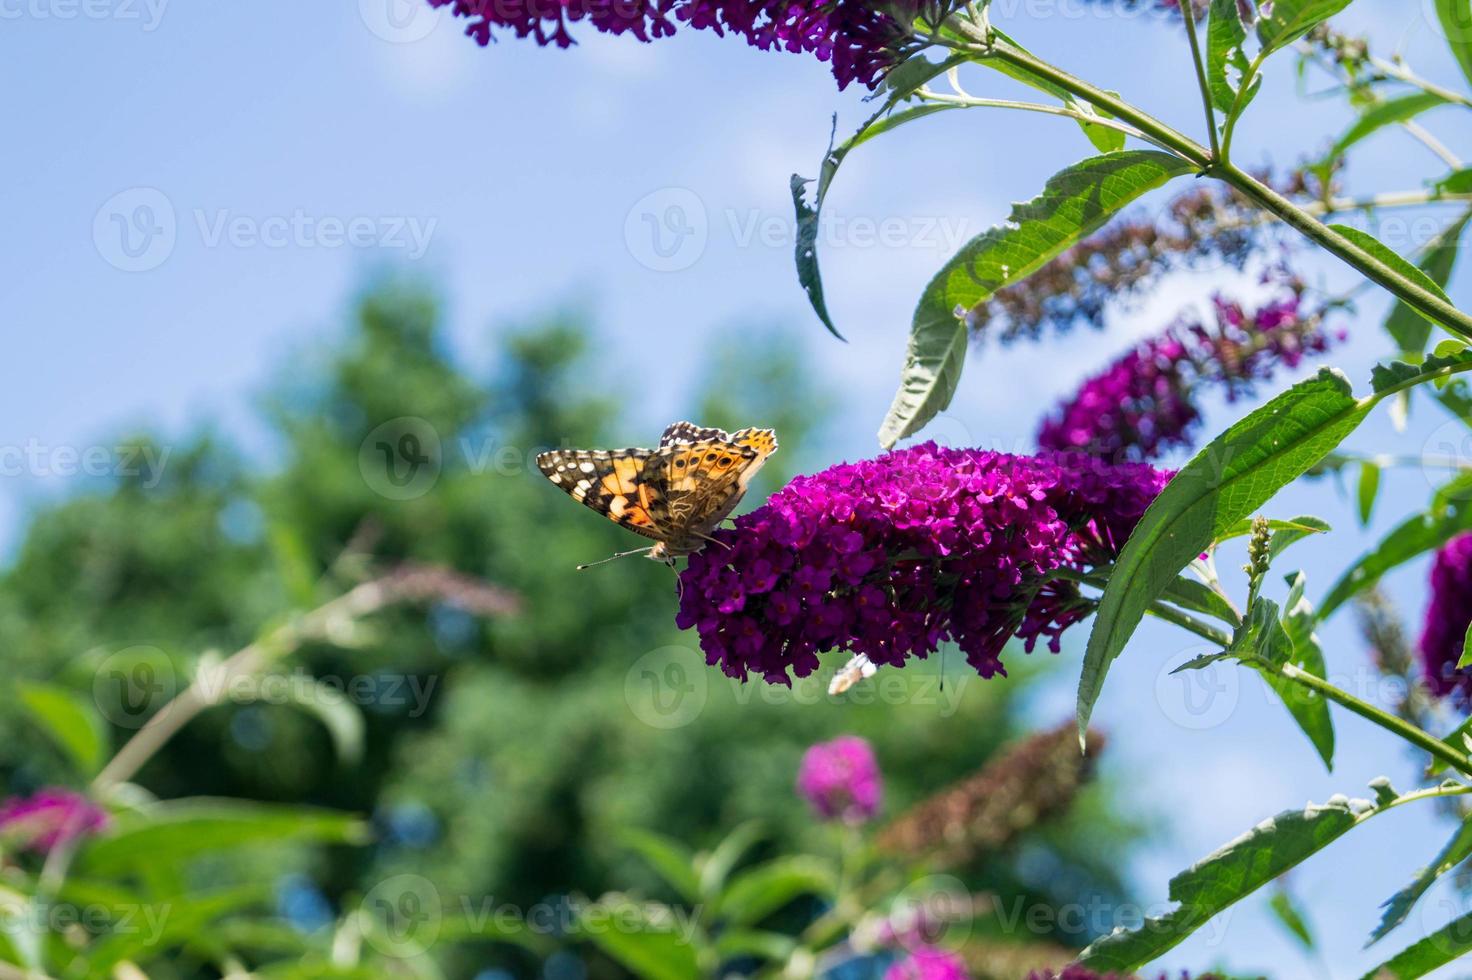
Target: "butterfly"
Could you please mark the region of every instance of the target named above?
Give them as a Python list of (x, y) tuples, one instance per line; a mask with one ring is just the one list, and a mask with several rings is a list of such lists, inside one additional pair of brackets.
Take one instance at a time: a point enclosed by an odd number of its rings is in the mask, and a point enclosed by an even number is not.
[(679, 421), (665, 429), (657, 449), (587, 450), (554, 450), (537, 456), (538, 469), (553, 483), (577, 500), (626, 528), (655, 541), (651, 547), (618, 553), (605, 561), (638, 553), (673, 566), (675, 558), (698, 551), (711, 539), (710, 533), (736, 508), (756, 473), (778, 447), (773, 429), (749, 427), (732, 433)]

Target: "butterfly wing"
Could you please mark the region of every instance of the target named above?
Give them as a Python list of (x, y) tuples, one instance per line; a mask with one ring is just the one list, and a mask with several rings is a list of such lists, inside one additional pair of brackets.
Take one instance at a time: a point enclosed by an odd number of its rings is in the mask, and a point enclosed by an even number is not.
[(552, 482), (578, 501), (629, 530), (658, 541), (668, 540), (669, 510), (658, 481), (649, 479), (658, 467), (650, 467), (658, 452), (641, 449), (625, 449), (616, 451), (590, 450), (556, 450), (539, 455), (536, 461), (541, 472)]
[(660, 448), (683, 443), (688, 444), (710, 442), (728, 442), (731, 437), (722, 429), (711, 427), (702, 427), (688, 421), (678, 421), (669, 425), (662, 435), (659, 444)]
[(539, 455), (536, 463), (546, 477), (576, 500), (637, 534), (675, 546), (677, 553), (698, 548), (701, 540), (737, 506), (756, 472), (777, 447), (774, 431), (752, 427), (729, 435), (722, 430), (698, 427), (688, 422), (676, 422), (665, 431), (659, 449), (589, 450), (556, 450)]
[(690, 531), (697, 538), (702, 537), (731, 513), (743, 497), (751, 479), (777, 446), (771, 430), (749, 429), (725, 439), (674, 445), (659, 451), (668, 455), (662, 466), (665, 477), (665, 493), (670, 505), (672, 522), (679, 531)]

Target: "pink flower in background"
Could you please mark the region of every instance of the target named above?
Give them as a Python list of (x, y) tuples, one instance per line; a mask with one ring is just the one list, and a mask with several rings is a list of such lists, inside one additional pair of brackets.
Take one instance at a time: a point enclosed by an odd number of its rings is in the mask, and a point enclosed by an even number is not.
[(884, 974), (884, 980), (969, 980), (970, 975), (965, 964), (957, 954), (933, 947), (925, 947), (917, 950), (890, 966)]
[(1472, 704), (1472, 677), (1468, 671), (1455, 669), (1463, 649), (1467, 629), (1472, 620), (1472, 533), (1465, 533), (1444, 545), (1437, 553), (1430, 577), (1430, 598), (1419, 646), (1423, 672), (1433, 692), (1440, 697), (1455, 693), (1461, 704)]
[(44, 852), (57, 845), (101, 830), (107, 823), (107, 813), (84, 796), (68, 789), (51, 787), (41, 790), (29, 797), (10, 797), (0, 804), (0, 835), (21, 839), (26, 847)]
[(841, 736), (829, 741), (813, 745), (803, 755), (797, 778), (797, 792), (807, 800), (824, 820), (840, 820), (853, 824), (865, 823), (878, 813), (882, 796), (882, 778), (872, 748), (865, 739), (855, 736)]

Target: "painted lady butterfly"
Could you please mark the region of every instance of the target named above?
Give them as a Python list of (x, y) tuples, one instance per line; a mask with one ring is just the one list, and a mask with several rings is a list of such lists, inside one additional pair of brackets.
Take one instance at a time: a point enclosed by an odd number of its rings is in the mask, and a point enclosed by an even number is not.
[(619, 553), (611, 558), (639, 553), (672, 566), (676, 557), (699, 551), (710, 538), (710, 533), (731, 513), (743, 496), (753, 476), (778, 447), (773, 429), (746, 428), (733, 433), (680, 421), (667, 427), (657, 449), (587, 450), (550, 451), (537, 456), (537, 465), (546, 477), (574, 498), (624, 527), (657, 542), (648, 548)]

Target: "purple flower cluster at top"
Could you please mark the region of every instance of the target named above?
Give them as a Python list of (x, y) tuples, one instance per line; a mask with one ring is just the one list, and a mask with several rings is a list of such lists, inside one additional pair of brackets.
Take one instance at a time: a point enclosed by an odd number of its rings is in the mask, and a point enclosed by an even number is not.
[(1332, 342), (1319, 315), (1304, 315), (1296, 293), (1247, 314), (1239, 304), (1215, 298), (1215, 329), (1199, 323), (1174, 326), (1158, 337), (1147, 339), (1103, 371), (1085, 381), (1075, 395), (1044, 421), (1037, 436), (1040, 448), (1062, 451), (1082, 451), (1106, 458), (1153, 460), (1173, 448), (1190, 446), (1201, 415), (1195, 399), (1206, 386), (1224, 387), (1230, 400), (1251, 393), (1255, 384), (1270, 380), (1279, 365), (1295, 369), (1307, 355), (1325, 353)]
[(856, 80), (871, 87), (902, 58), (909, 38), (907, 24), (920, 10), (919, 0), (636, 0), (428, 0), (434, 7), (451, 6), (455, 15), (470, 19), (466, 32), (483, 45), (490, 43), (493, 28), (511, 29), (518, 37), (533, 37), (539, 45), (570, 46), (573, 42), (568, 23), (586, 20), (598, 31), (616, 34), (631, 33), (643, 42), (675, 33), (677, 21), (722, 35), (728, 31), (746, 38), (750, 44), (766, 51), (773, 48), (812, 54), (830, 64), (841, 89)]
[(12, 836), (20, 840), (24, 846), (37, 851), (46, 852), (57, 845), (101, 830), (107, 824), (107, 814), (83, 795), (64, 788), (45, 788), (29, 797), (11, 797), (0, 803), (0, 835)]
[(1115, 465), (1077, 454), (1027, 457), (925, 444), (796, 479), (688, 560), (677, 622), (682, 629), (695, 628), (709, 663), (742, 680), (753, 672), (773, 683), (790, 684), (789, 671), (803, 677), (818, 667), (818, 651), (841, 649), (866, 654), (873, 663), (901, 666), (909, 656), (925, 657), (943, 641), (955, 640), (982, 677), (1004, 672), (1000, 651), (1013, 634), (1023, 637), (1029, 650), (1044, 635), (1056, 653), (1060, 633), (1091, 609), (1073, 583), (1049, 576), (1058, 569), (1083, 569), (1111, 560), (1170, 475), (1142, 464)]
[(933, 947), (923, 947), (891, 965), (886, 971), (882, 980), (969, 980), (970, 975), (965, 964), (956, 953)]
[(1472, 533), (1465, 533), (1453, 539), (1437, 552), (1430, 578), (1431, 593), (1419, 646), (1423, 672), (1433, 692), (1440, 697), (1455, 693), (1458, 701), (1464, 705), (1472, 705), (1472, 672), (1455, 669), (1462, 652), (1467, 629), (1472, 620)]
[(813, 745), (803, 755), (797, 778), (797, 791), (824, 820), (840, 820), (852, 824), (864, 823), (873, 818), (879, 810), (882, 797), (882, 779), (873, 750), (865, 739), (855, 736), (841, 736), (827, 742)]

